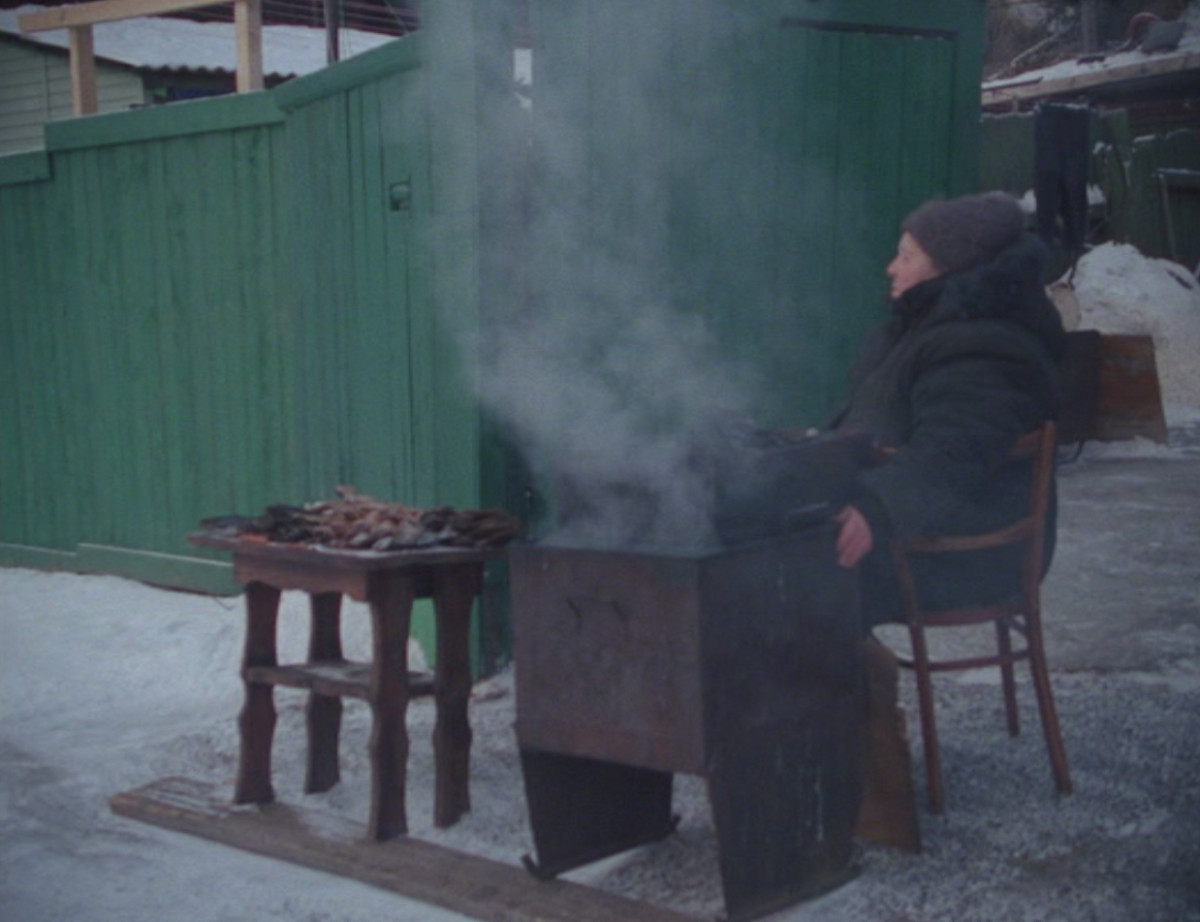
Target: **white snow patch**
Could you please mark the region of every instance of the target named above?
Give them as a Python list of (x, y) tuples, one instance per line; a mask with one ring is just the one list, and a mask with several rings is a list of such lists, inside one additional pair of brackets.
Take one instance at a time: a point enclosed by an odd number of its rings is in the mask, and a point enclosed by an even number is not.
[(1098, 330), (1105, 333), (1150, 335), (1154, 341), (1157, 367), (1169, 426), (1192, 425), (1200, 418), (1200, 283), (1186, 268), (1167, 260), (1146, 257), (1131, 244), (1105, 243), (1083, 255), (1071, 273), (1057, 283), (1072, 286), (1079, 318), (1064, 317), (1070, 327)]

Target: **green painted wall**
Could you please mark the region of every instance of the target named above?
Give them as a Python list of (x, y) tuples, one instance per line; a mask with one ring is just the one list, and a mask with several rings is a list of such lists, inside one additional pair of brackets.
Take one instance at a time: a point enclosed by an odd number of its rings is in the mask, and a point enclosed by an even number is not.
[[(1196, 178), (1200, 173), (1200, 130), (1180, 129), (1169, 133), (1136, 138), (1125, 151), (1110, 151), (1110, 156), (1127, 157), (1125, 179), (1128, 184), (1121, 197), (1115, 188), (1113, 198), (1118, 205), (1114, 210), (1113, 231), (1115, 237), (1135, 243), (1142, 252), (1149, 256), (1171, 259), (1192, 270), (1200, 266), (1200, 186)], [(1174, 178), (1167, 183), (1165, 196), (1160, 171)]]
[[(900, 217), (923, 198), (974, 188), (983, 3), (945, 0), (903, 5), (875, 0), (720, 0), (702, 11), (686, 0), (533, 0), (534, 132), (512, 93), (509, 0), (440, 0), (423, 10), (422, 32), (271, 91), (60, 122), (49, 128), (46, 152), (0, 159), (0, 563), (72, 567), (197, 588), (231, 588), (220, 558), (187, 546), (185, 536), (203, 516), (328, 495), (337, 483), (411, 504), (503, 505), (526, 514), (531, 479), (510, 446), (511, 420), (479, 415), (473, 381), (488, 391), (494, 366), (475, 361), (504, 335), (527, 341), (532, 319), (585, 313), (595, 319), (601, 350), (652, 301), (706, 322), (763, 424), (815, 422), (840, 391), (847, 360), (862, 330), (878, 316), (886, 264)], [(481, 645), (502, 660), (506, 643), (503, 617), (487, 620)], [(589, 360), (551, 340), (544, 344), (574, 373)], [(504, 606), (503, 573), (495, 572), (486, 591), (497, 610)]]
[(239, 127), (122, 142), (118, 115), (65, 123), (49, 129), (46, 179), (0, 185), (0, 308), (7, 333), (2, 338), (5, 411), (0, 417), (0, 537), (7, 546), (30, 546), (73, 554), (82, 543), (183, 554), (185, 534), (207, 510), (242, 508), (294, 485), (289, 476), (287, 365), (277, 297), (288, 245), (284, 206), (273, 198), (280, 174), (281, 115), (259, 98), (212, 102)]
[[(433, 145), (448, 142), (429, 127), (458, 99), (476, 105), (475, 75), (430, 38), (440, 19), (479, 14), (486, 4), (444, 3), (425, 32), (271, 91), (51, 125), (45, 154), (0, 158), (0, 381), (5, 397), (0, 419), (0, 544), (5, 562), (57, 562), (87, 568), (80, 550), (95, 546), (195, 559), (206, 556), (184, 540), (202, 516), (324, 496), (344, 482), (384, 498), (417, 504), (480, 504), (480, 427), (453, 325), (438, 318), (445, 311), (466, 323), (475, 310), (477, 236), (447, 232), (480, 218), (470, 190), (432, 167)], [(212, 569), (172, 566), (170, 582), (212, 585)], [(499, 45), (507, 37), (492, 29), (486, 40)]]
[[(1131, 243), (1147, 256), (1170, 259), (1192, 269), (1200, 259), (1200, 196), (1195, 179), (1185, 174), (1200, 171), (1200, 132), (1194, 129), (1178, 129), (1160, 134), (1131, 135), (1128, 112), (1116, 108), (1091, 118), (1089, 180), (1103, 194), (1103, 204), (1092, 208), (1091, 244), (1110, 240)], [(1034, 115), (1025, 113), (983, 118), (981, 128), (980, 183), (983, 188), (1001, 188), (1020, 196), (1034, 186)], [(1169, 222), (1160, 177), (1161, 170), (1176, 171), (1174, 181), (1168, 184)], [(1174, 247), (1168, 229), (1174, 230)]]
[(533, 0), (534, 114), (538, 143), (535, 272), (545, 302), (586, 303), (595, 315), (612, 317), (616, 338), (629, 328), (631, 302), (662, 303), (704, 318), (736, 369), (731, 375), (753, 390), (753, 412), (764, 424), (789, 425), (817, 422), (840, 394), (851, 355), (864, 329), (881, 316), (885, 273), (902, 216), (926, 198), (972, 190), (976, 182), (983, 3), (768, 0), (741, 2)]

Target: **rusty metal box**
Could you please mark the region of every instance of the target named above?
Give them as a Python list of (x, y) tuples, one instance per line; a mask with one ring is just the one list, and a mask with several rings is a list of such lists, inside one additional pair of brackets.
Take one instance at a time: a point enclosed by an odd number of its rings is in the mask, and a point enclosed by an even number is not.
[(540, 871), (550, 875), (670, 833), (670, 774), (680, 772), (707, 777), (716, 828), (729, 918), (749, 918), (826, 888), (847, 875), (860, 789), (859, 751), (864, 710), (856, 575), (834, 562), (834, 529), (823, 526), (785, 537), (738, 546), (682, 550), (609, 549), (538, 544), (510, 548), (517, 697), (517, 732)]

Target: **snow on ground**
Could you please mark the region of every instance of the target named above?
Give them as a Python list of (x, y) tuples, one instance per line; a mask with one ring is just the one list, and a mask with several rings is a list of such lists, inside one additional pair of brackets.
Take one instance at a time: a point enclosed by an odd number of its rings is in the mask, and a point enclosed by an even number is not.
[[(823, 898), (772, 915), (778, 922), (1200, 922), (1200, 634), (1196, 527), (1186, 508), (1163, 529), (1164, 505), (1151, 507), (1145, 476), (1166, 478), (1165, 503), (1176, 503), (1176, 481), (1196, 467), (1196, 448), (1185, 439), (1175, 446), (1128, 445), (1126, 454), (1177, 458), (1181, 464), (1133, 467), (1093, 447), (1061, 477), (1065, 537), (1045, 591), (1058, 616), (1054, 651), (1062, 652), (1054, 682), (1077, 791), (1067, 799), (1054, 795), (1027, 681), (1020, 682), (1025, 732), (1015, 741), (1004, 735), (997, 688), (970, 675), (940, 688), (939, 714), (950, 803), (945, 818), (921, 817), (926, 850), (915, 856), (867, 846), (857, 880)], [(461, 922), (461, 917), (370, 887), (117, 817), (106, 806), (109, 796), (173, 774), (230, 786), (237, 760), (236, 717), (243, 693), (237, 675), (243, 624), (240, 600), (169, 592), (111, 577), (0, 569), (0, 918), (7, 922), (379, 922)], [(531, 849), (513, 729), (512, 673), (478, 685), (473, 703), (472, 813), (449, 831), (432, 828), (432, 703), (424, 698), (410, 706), (409, 816), (414, 835), (515, 865)], [(1081, 261), (1074, 279), (1083, 324), (1152, 333), (1160, 350), (1159, 367), (1176, 421), (1200, 420), (1200, 305), (1183, 269), (1140, 257), (1128, 247), (1099, 247)], [(711, 918), (719, 911), (713, 832), (701, 781), (678, 779), (679, 832), (666, 841), (573, 873), (577, 880)], [(273, 771), (279, 799), (366, 822), (368, 709), (358, 701), (347, 703), (342, 742), (342, 783), (324, 795), (302, 795), (304, 696), (281, 689)], [(280, 632), (281, 658), (302, 659), (308, 620), (303, 597), (285, 593)], [(347, 655), (365, 657), (367, 618), (360, 605), (346, 604)], [(1085, 515), (1105, 524), (1130, 491), (1139, 494), (1117, 529), (1101, 536)], [(904, 701), (916, 732), (911, 683), (904, 682)], [(1113, 486), (1092, 478), (1114, 470)], [(1137, 585), (1152, 579), (1157, 595)]]
[[(109, 796), (167, 776), (182, 775), (230, 787), (236, 764), (242, 610), (236, 601), (163, 591), (116, 578), (2, 569), (0, 573), (0, 701), (0, 918), (8, 922), (369, 922), (461, 922), (461, 917), (374, 888), (114, 816), (106, 807)], [(1147, 660), (1111, 670), (1087, 656), (1089, 637), (1124, 632), (1092, 606), (1076, 604), (1073, 627), (1057, 602), (1058, 625), (1085, 648), (1062, 658), (1053, 678), (1076, 788), (1070, 798), (1055, 796), (1027, 678), (1018, 681), (1024, 733), (1014, 741), (1006, 737), (997, 684), (970, 675), (938, 684), (939, 716), (949, 802), (945, 817), (921, 816), (925, 850), (919, 856), (866, 845), (858, 879), (825, 897), (776, 913), (770, 922), (1200, 922), (1200, 794), (1195, 771), (1200, 735), (1200, 633), (1193, 599), (1190, 611), (1137, 613), (1169, 641), (1168, 666)], [(472, 811), (451, 830), (432, 829), (432, 705), (424, 698), (410, 706), (409, 816), (414, 836), (515, 865), (531, 849), (513, 728), (512, 672), (478, 685), (472, 705)], [(714, 836), (701, 779), (680, 776), (674, 802), (682, 824), (670, 839), (574, 872), (571, 879), (710, 919), (721, 909)], [(347, 702), (341, 749), (343, 781), (325, 795), (302, 794), (304, 695), (280, 690), (273, 774), (279, 799), (363, 824), (368, 813), (367, 762), (369, 711), (362, 702)], [(1079, 599), (1068, 570), (1085, 562), (1103, 576), (1121, 565), (1071, 542), (1047, 598)], [(280, 638), (293, 655), (301, 652), (307, 620), (301, 597), (286, 593)], [(912, 683), (905, 681), (902, 696), (916, 733)], [(352, 606), (345, 619), (348, 629), (367, 622)], [(914, 737), (915, 770), (920, 785), (920, 749)], [(1174, 570), (1157, 569), (1153, 578), (1165, 581)]]
[[(9, 922), (134, 922), (248, 920), (259, 922), (366, 922), (381, 919), (447, 922), (459, 918), (368, 887), (114, 817), (105, 806), (109, 795), (173, 773), (228, 784), (235, 767), (241, 609), (230, 600), (166, 592), (116, 578), (0, 570), (0, 617), (6, 629), (0, 688), (5, 703), (0, 742), (0, 917)], [(862, 877), (849, 887), (773, 918), (795, 922), (909, 919), (1188, 922), (1200, 919), (1200, 846), (1194, 825), (1200, 802), (1193, 775), (1195, 740), (1200, 734), (1200, 684), (1179, 687), (1141, 677), (1068, 672), (1055, 680), (1078, 790), (1070, 799), (1055, 797), (1035, 724), (1015, 743), (1004, 737), (995, 685), (965, 681), (939, 704), (951, 810), (943, 820), (923, 817), (927, 850), (918, 856), (867, 848)], [(431, 829), (431, 707), (426, 699), (412, 705), (409, 805), (415, 835), (513, 864), (530, 848), (512, 732), (511, 674), (480, 685), (471, 709), (476, 733), (472, 777), (474, 809), (459, 827), (443, 831)], [(574, 874), (578, 880), (711, 917), (719, 906), (713, 837), (702, 788), (693, 778), (682, 778), (677, 795), (681, 829), (668, 841)], [(342, 784), (324, 795), (301, 795), (303, 695), (280, 693), (275, 772), (279, 797), (361, 821), (366, 817), (367, 709), (356, 702), (346, 710)], [(284, 641), (299, 650), (305, 614), (291, 596), (282, 621)], [(1022, 711), (1032, 723), (1033, 705), (1023, 682)], [(349, 611), (347, 626), (366, 621)]]

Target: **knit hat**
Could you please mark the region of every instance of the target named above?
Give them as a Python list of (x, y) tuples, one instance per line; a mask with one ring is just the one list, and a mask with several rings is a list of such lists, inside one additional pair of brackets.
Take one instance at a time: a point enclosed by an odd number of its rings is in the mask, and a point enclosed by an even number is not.
[(912, 236), (940, 269), (952, 273), (988, 262), (1020, 237), (1024, 228), (1024, 217), (1014, 197), (1002, 192), (989, 192), (945, 200), (936, 200), (925, 203), (910, 214), (902, 224), (902, 229)]

